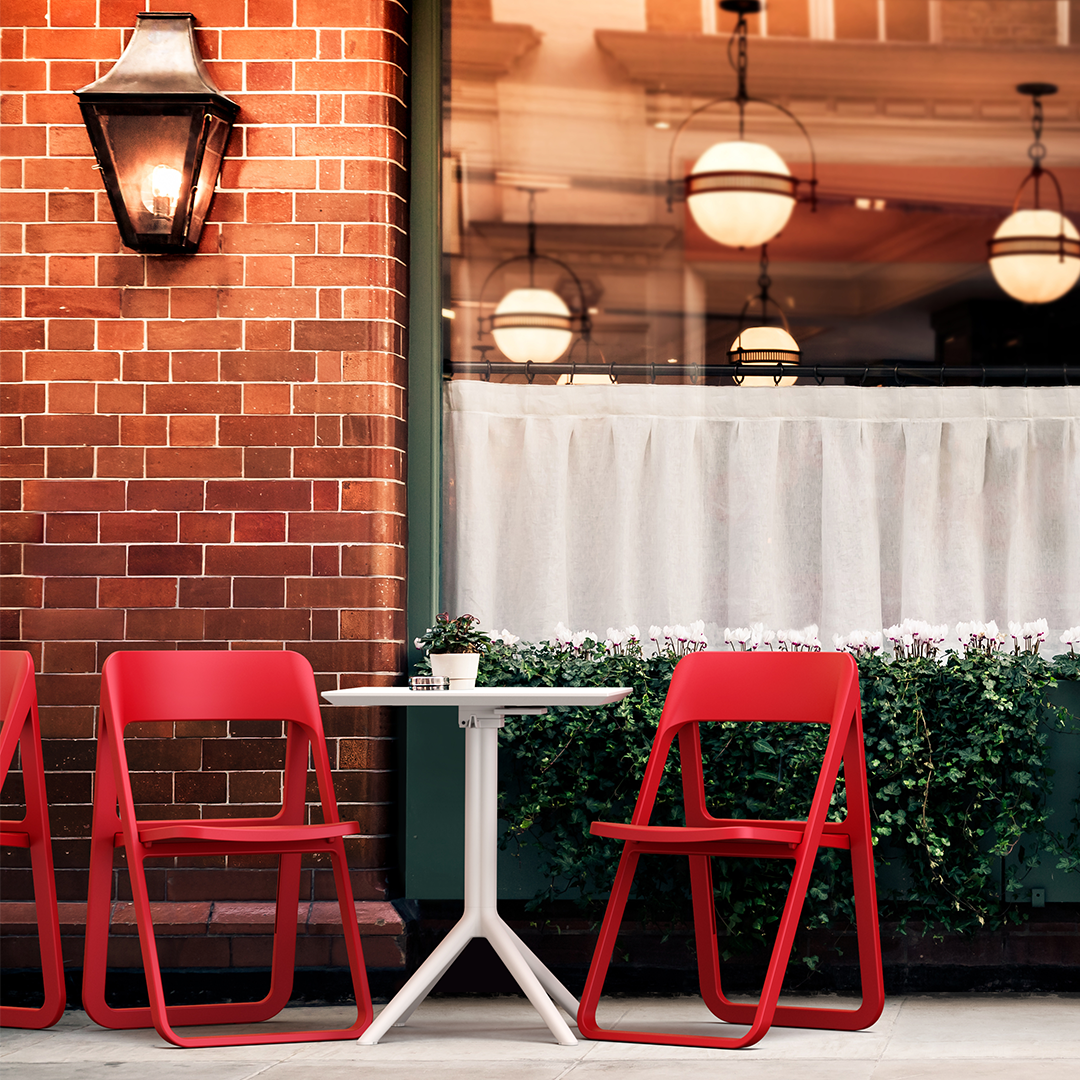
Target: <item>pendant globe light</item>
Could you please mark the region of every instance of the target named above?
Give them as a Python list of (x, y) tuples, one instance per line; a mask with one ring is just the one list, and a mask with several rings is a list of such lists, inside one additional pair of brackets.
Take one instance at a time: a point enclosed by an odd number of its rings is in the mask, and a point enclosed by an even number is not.
[(748, 63), (747, 38), (747, 16), (761, 11), (761, 0), (720, 0), (720, 8), (739, 16), (728, 46), (728, 56), (737, 76), (736, 96), (718, 98), (692, 111), (680, 125), (673, 140), (669, 160), (669, 193), (674, 185), (675, 146), (685, 127), (700, 113), (722, 102), (735, 102), (739, 112), (739, 139), (713, 144), (698, 158), (684, 182), (686, 201), (695, 222), (709, 238), (722, 245), (739, 248), (753, 247), (769, 242), (784, 228), (794, 209), (799, 183), (778, 153), (769, 146), (745, 139), (745, 115), (747, 103), (764, 104), (785, 114), (798, 126), (807, 141), (811, 161), (810, 202), (816, 209), (816, 163), (813, 146), (805, 127), (790, 111), (777, 103), (748, 95), (746, 84)]
[[(1047, 149), (1041, 140), (1043, 123), (1042, 98), (1057, 92), (1056, 85), (1044, 83), (1024, 83), (1017, 87), (1018, 92), (1033, 97), (1032, 125), (1034, 141), (1028, 151), (1033, 166), (1022, 183), (1013, 204), (1013, 213), (1003, 221), (989, 242), (989, 263), (996, 281), (1011, 297), (1026, 303), (1048, 303), (1066, 294), (1080, 278), (1080, 233), (1064, 214), (1061, 188), (1054, 174), (1041, 165)], [(1048, 177), (1057, 195), (1057, 210), (1040, 206), (1040, 185)], [(1030, 181), (1033, 187), (1035, 209), (1018, 209), (1021, 196)]]
[[(734, 376), (737, 385), (750, 387), (771, 386), (790, 386), (796, 382), (798, 375), (785, 373), (788, 369), (799, 364), (801, 357), (799, 345), (791, 334), (785, 313), (769, 294), (771, 279), (768, 274), (768, 262), (767, 247), (763, 244), (758, 282), (759, 294), (747, 301), (740, 314), (738, 333), (728, 350), (729, 363), (752, 367), (770, 368), (772, 373), (765, 375), (738, 374)], [(762, 324), (743, 328), (750, 306), (756, 301), (760, 302)], [(768, 307), (770, 303), (778, 311), (782, 326), (768, 325)]]
[[(591, 323), (581, 282), (572, 269), (559, 259), (537, 253), (536, 246), (535, 201), (536, 189), (523, 189), (529, 193), (528, 248), (526, 254), (505, 260), (492, 269), (481, 288), (480, 303), (482, 309), (484, 294), (491, 279), (509, 265), (524, 261), (528, 262), (529, 286), (511, 289), (497, 304), (492, 316), (479, 318), (478, 340), (482, 341), (486, 330), (490, 332), (498, 349), (511, 361), (521, 363), (554, 363), (567, 352), (576, 330), (588, 342), (591, 331)], [(569, 274), (575, 284), (580, 301), (579, 314), (573, 314), (563, 299), (553, 290), (536, 286), (535, 271), (538, 260), (554, 264)]]

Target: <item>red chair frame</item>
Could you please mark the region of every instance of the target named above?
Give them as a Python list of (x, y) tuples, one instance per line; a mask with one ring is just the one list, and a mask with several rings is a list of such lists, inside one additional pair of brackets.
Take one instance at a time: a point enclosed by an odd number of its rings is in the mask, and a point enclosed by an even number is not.
[[(759, 1040), (772, 1025), (854, 1031), (873, 1025), (883, 1010), (884, 992), (857, 667), (848, 653), (763, 653), (696, 653), (683, 658), (676, 666), (630, 825), (596, 821), (590, 828), (594, 835), (624, 840), (623, 851), (579, 1009), (578, 1026), (583, 1036), (593, 1039), (726, 1048), (748, 1047)], [(700, 989), (709, 1011), (725, 1022), (750, 1026), (742, 1036), (713, 1036), (610, 1029), (597, 1025), (596, 1011), (640, 855), (657, 853), (680, 854), (689, 858)], [(820, 723), (830, 725), (828, 741), (806, 821), (714, 818), (706, 808), (699, 723), (715, 721)], [(817, 853), (822, 846), (849, 850), (852, 864), (862, 1000), (856, 1009), (781, 1006), (778, 999)], [(793, 859), (794, 869), (761, 994), (756, 1004), (733, 1004), (722, 990), (711, 862), (713, 856)], [(655, 827), (648, 824), (673, 738), (678, 738), (686, 825)], [(825, 820), (842, 764), (848, 812), (842, 823)]]
[[(82, 1002), (94, 1022), (113, 1029), (154, 1027), (166, 1041), (184, 1047), (323, 1041), (357, 1038), (371, 1022), (373, 1015), (343, 839), (360, 831), (358, 823), (339, 820), (312, 667), (303, 656), (289, 651), (114, 652), (103, 664)], [(277, 853), (279, 865), (270, 990), (265, 998), (250, 1002), (166, 1006), (145, 872), (146, 859)], [(136, 815), (124, 742), (124, 730), (133, 722), (217, 721), (286, 721), (286, 743), (282, 808), (272, 817), (140, 821)], [(293, 984), (302, 853), (330, 854), (357, 1009), (357, 1020), (347, 1028), (315, 1031), (181, 1036), (173, 1028), (186, 1025), (261, 1022), (278, 1014), (288, 1002)], [(150, 1003), (149, 1007), (114, 1008), (104, 1001), (114, 849), (125, 848)], [(321, 802), (322, 824), (305, 824), (309, 749)]]
[(44, 1003), (39, 1007), (0, 1006), (0, 1026), (36, 1029), (49, 1027), (58, 1021), (67, 1005), (57, 901), (33, 660), (29, 651), (0, 651), (0, 700), (3, 704), (3, 725), (0, 734), (0, 787), (7, 778), (16, 748), (20, 748), (26, 811), (22, 819), (0, 821), (0, 846), (28, 848), (31, 862), (44, 989)]

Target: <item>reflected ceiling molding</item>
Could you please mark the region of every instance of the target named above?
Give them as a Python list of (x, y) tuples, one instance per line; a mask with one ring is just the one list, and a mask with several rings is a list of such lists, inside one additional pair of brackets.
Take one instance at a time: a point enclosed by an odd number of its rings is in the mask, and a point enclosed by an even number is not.
[[(1024, 48), (975, 47), (776, 38), (754, 39), (754, 82), (760, 94), (799, 102), (799, 112), (809, 112), (804, 103), (819, 99), (824, 109), (834, 110), (845, 103), (859, 116), (871, 112), (879, 116), (1016, 120), (1020, 107), (1002, 93), (1002, 87), (1021, 82), (1034, 70), (1065, 88), (1056, 111), (1062, 120), (1075, 121), (1080, 115), (1080, 83), (1075, 76), (1080, 57), (1077, 47)], [(726, 43), (721, 36), (598, 29), (593, 33), (598, 47), (621, 65), (630, 80), (654, 91), (704, 96), (721, 94), (727, 82)]]
[[(544, 224), (545, 248), (556, 252), (620, 254), (630, 256), (635, 254), (655, 259), (677, 243), (680, 233), (675, 227), (652, 225), (638, 225)], [(496, 221), (470, 222), (469, 233), (485, 242), (495, 254), (501, 255), (521, 248), (521, 224)]]
[[(811, 263), (782, 262), (782, 269), (785, 293), (796, 299), (800, 338), (807, 338), (801, 324), (804, 318), (861, 317), (878, 315), (904, 304), (914, 302), (961, 282), (989, 278), (984, 263), (879, 263), (845, 262)], [(699, 263), (692, 266), (706, 280), (709, 312), (730, 311), (745, 300), (748, 266), (744, 263)]]
[(454, 19), (450, 38), (451, 70), (454, 79), (475, 80), (495, 79), (508, 75), (524, 55), (541, 44), (543, 36), (530, 25), (479, 20)]

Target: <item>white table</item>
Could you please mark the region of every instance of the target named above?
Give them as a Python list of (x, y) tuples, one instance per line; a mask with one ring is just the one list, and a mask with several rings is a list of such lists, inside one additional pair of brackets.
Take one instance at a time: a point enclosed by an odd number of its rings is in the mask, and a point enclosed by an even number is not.
[(465, 728), (465, 794), (464, 915), (358, 1040), (363, 1045), (375, 1045), (391, 1026), (403, 1025), (470, 941), (478, 936), (487, 939), (561, 1045), (575, 1045), (577, 1040), (556, 1007), (556, 1003), (576, 1022), (578, 1002), (497, 913), (497, 736), (506, 715), (543, 714), (549, 706), (593, 706), (617, 702), (632, 692), (630, 688), (560, 687), (512, 687), (443, 691), (414, 691), (408, 688), (362, 688), (325, 691), (322, 696), (336, 706), (457, 706), (459, 727)]

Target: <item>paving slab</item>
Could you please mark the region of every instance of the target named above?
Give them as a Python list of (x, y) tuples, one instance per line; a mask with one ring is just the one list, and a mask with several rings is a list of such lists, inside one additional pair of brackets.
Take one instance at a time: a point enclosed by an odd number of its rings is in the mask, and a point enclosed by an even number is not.
[[(514, 997), (428, 999), (404, 1027), (392, 1029), (377, 1047), (361, 1047), (355, 1041), (183, 1050), (166, 1045), (153, 1030), (107, 1031), (94, 1025), (81, 1011), (68, 1011), (56, 1027), (42, 1032), (7, 1029), (0, 1032), (0, 1079), (5, 1080), (257, 1080), (354, 1080), (368, 1073), (387, 1080), (670, 1080), (675, 1069), (680, 1080), (715, 1080), (721, 1069), (725, 1080), (958, 1080), (1076, 1080), (1080, 1058), (1080, 995), (912, 995), (888, 999), (882, 1018), (867, 1031), (850, 1033), (774, 1028), (755, 1047), (733, 1051), (580, 1040), (575, 1047), (558, 1046), (526, 1000)], [(715, 1033), (717, 1025), (697, 998), (604, 998), (599, 1013), (605, 1023)], [(349, 1023), (351, 1009), (307, 1007), (286, 1010), (272, 1025), (282, 1030)]]

